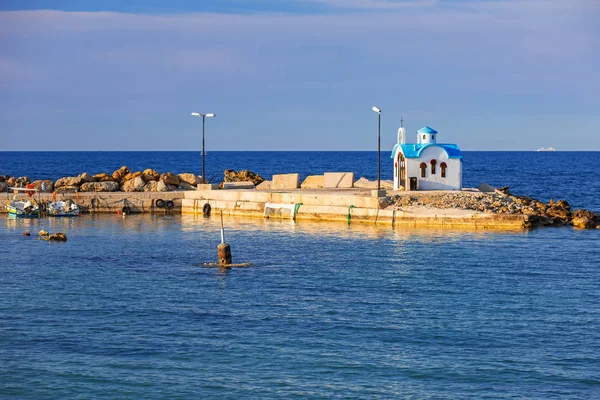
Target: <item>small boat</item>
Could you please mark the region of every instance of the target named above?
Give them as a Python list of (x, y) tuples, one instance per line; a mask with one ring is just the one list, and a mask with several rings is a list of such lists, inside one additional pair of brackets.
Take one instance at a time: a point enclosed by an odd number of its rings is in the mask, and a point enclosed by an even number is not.
[[(17, 200), (15, 195), (12, 200), (7, 200), (6, 208), (10, 217), (17, 218), (39, 218), (40, 214), (40, 209), (38, 201), (32, 197), (35, 193), (36, 189), (32, 187), (22, 188), (16, 188), (10, 187), (9, 191), (11, 190), (15, 192), (24, 191), (31, 197), (31, 199), (25, 200)], [(8, 191), (7, 194), (8, 197)]]
[(540, 152), (552, 152), (557, 151), (552, 147), (545, 148), (543, 147), (538, 149), (535, 151)]
[(79, 206), (71, 200), (67, 200), (65, 201), (56, 201), (48, 203), (46, 210), (48, 216), (53, 217), (65, 217), (80, 216), (80, 211)]

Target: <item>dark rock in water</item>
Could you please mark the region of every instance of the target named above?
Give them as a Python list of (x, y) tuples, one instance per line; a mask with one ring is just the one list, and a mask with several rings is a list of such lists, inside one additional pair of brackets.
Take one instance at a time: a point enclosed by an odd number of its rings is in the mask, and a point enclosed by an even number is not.
[(45, 236), (44, 235), (43, 239), (49, 241), (60, 241), (65, 242), (67, 241), (67, 237), (66, 234), (62, 233), (56, 233)]
[(570, 211), (571, 208), (569, 203), (565, 200), (559, 200), (556, 205), (559, 207), (563, 208)]
[(569, 221), (571, 219), (571, 215), (570, 211), (564, 208), (562, 208), (556, 205), (551, 205), (553, 206), (548, 207), (546, 211), (546, 214), (552, 218), (557, 219), (559, 219), (565, 222)]
[(588, 210), (582, 209), (577, 209), (579, 210), (574, 210), (572, 213), (572, 217), (575, 218), (587, 218), (593, 220), (597, 217), (596, 216), (595, 214)]
[(572, 223), (574, 227), (586, 229), (592, 229), (596, 228), (596, 224), (593, 219), (592, 219), (585, 217), (575, 217), (572, 219)]
[(256, 186), (266, 180), (259, 175), (253, 172), (248, 170), (244, 170), (237, 172), (234, 170), (224, 170), (224, 182), (241, 182), (248, 181), (252, 182)]
[(26, 231), (21, 235), (24, 236), (31, 236), (31, 232), (30, 231)]
[(38, 232), (38, 236), (48, 236), (49, 234), (49, 232), (45, 230), (41, 229), (43, 230), (41, 230)]

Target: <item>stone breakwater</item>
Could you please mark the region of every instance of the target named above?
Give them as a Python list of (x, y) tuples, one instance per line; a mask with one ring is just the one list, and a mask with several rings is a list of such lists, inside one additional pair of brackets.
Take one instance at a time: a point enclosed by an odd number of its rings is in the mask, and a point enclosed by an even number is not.
[(422, 193), (397, 195), (389, 197), (390, 208), (400, 210), (407, 207), (418, 206), (440, 209), (450, 209), (471, 210), (483, 213), (509, 215), (525, 215), (525, 227), (572, 225), (579, 228), (593, 228), (600, 227), (600, 216), (596, 215), (590, 211), (582, 209), (572, 210), (570, 205), (566, 200), (550, 201), (545, 203), (527, 196), (516, 196), (509, 192), (507, 188), (498, 189), (493, 193), (472, 192), (468, 191), (436, 193)]
[(103, 173), (92, 175), (84, 172), (76, 176), (63, 177), (55, 181), (49, 180), (31, 180), (27, 176), (20, 177), (0, 176), (0, 192), (5, 192), (8, 187), (31, 187), (42, 193), (55, 193), (60, 194), (65, 193), (88, 192), (165, 192), (183, 190), (196, 190), (198, 184), (202, 182), (202, 177), (191, 173), (185, 173), (175, 174), (171, 172), (160, 173), (152, 169), (132, 172), (126, 165), (111, 173)]

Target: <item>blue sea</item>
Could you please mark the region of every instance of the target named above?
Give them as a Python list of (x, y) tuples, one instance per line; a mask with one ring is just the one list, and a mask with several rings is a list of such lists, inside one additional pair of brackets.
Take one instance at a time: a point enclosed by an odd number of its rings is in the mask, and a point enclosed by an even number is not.
[[(72, 219), (11, 220), (0, 217), (0, 399), (125, 398), (129, 399), (266, 398), (541, 399), (600, 399), (600, 229), (545, 228), (526, 232), (460, 231), (336, 223), (275, 221), (225, 217), (226, 240), (231, 244), (234, 262), (252, 262), (254, 266), (223, 271), (198, 265), (215, 260), (220, 237), (217, 219), (174, 215), (87, 215)], [(484, 182), (543, 200), (566, 198), (574, 208), (600, 209), (599, 152), (465, 152), (464, 184), (472, 187)], [(200, 173), (200, 154), (191, 152), (37, 153), (0, 152), (0, 174), (54, 179), (83, 172), (111, 172), (124, 164), (135, 170), (149, 168), (164, 171)], [(354, 171), (357, 177), (377, 178), (376, 152), (209, 152), (206, 158), (207, 176), (221, 177), (223, 169), (250, 169), (268, 178), (274, 173), (299, 172), (304, 176), (329, 171)], [(25, 230), (68, 233), (68, 243), (49, 243), (21, 235)], [(382, 179), (391, 179), (391, 161), (387, 152), (382, 159)]]

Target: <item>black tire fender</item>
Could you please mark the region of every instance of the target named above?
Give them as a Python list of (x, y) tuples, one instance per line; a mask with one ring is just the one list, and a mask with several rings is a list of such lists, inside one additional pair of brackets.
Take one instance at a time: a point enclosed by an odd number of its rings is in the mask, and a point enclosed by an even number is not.
[(174, 208), (174, 202), (170, 200), (165, 202), (165, 207), (170, 210)]
[(157, 199), (155, 202), (156, 207), (161, 208), (165, 207), (165, 201), (161, 199)]
[(206, 216), (210, 216), (211, 212), (211, 205), (209, 203), (205, 203), (203, 207), (203, 215)]

